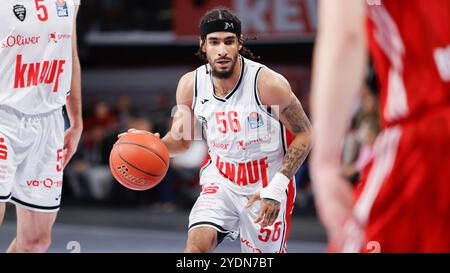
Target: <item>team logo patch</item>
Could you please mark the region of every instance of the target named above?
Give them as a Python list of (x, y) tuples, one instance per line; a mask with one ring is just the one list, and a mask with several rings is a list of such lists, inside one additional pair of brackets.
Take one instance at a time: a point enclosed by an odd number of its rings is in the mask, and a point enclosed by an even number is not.
[(25, 6), (21, 5), (14, 5), (13, 7), (13, 11), (15, 15), (19, 20), (23, 22), (25, 20), (26, 16), (26, 10)]
[(262, 118), (260, 114), (256, 112), (251, 112), (247, 119), (248, 121), (249, 126), (251, 129), (255, 129), (260, 127), (264, 125)]
[(57, 1), (55, 2), (56, 6), (57, 12), (58, 17), (68, 17), (68, 11), (67, 2), (65, 1), (64, 0), (61, 4), (61, 1)]

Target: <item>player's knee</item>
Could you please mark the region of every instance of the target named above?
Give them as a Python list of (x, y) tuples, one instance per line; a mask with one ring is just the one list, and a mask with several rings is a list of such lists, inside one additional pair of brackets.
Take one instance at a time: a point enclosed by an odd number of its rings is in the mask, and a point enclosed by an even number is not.
[(5, 203), (1, 203), (0, 201), (0, 225), (2, 224), (4, 216), (5, 210)]
[(192, 230), (188, 233), (188, 238), (184, 252), (187, 253), (207, 253), (213, 251), (217, 244), (217, 231), (211, 228), (207, 227), (200, 227)]
[(49, 247), (51, 243), (51, 236), (47, 234), (35, 234), (37, 235), (28, 236), (24, 236), (21, 238), (17, 238), (17, 244), (16, 246), (18, 251), (21, 252), (41, 253), (46, 252)]
[(185, 248), (184, 253), (206, 253), (210, 252), (210, 247), (206, 245), (199, 245), (191, 244), (187, 244)]

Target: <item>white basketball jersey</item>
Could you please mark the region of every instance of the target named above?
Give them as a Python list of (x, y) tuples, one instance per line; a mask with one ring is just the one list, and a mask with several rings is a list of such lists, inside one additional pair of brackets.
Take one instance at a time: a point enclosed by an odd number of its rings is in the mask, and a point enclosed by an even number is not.
[[(258, 75), (263, 65), (241, 57), (238, 58), (241, 63), (241, 70), (239, 79), (235, 87), (226, 97), (222, 98), (215, 95), (211, 70), (209, 64), (197, 68), (196, 73), (193, 108), (197, 120), (202, 124), (203, 132), (208, 144), (210, 160), (205, 164), (209, 166), (208, 170), (213, 169), (223, 177), (231, 189), (239, 193), (249, 195), (254, 193), (267, 185), (280, 167), (287, 147), (285, 127), (271, 114), (277, 106), (262, 106), (260, 100), (256, 83)], [(209, 181), (200, 181), (204, 184)], [(206, 169), (205, 165), (202, 170)]]
[(25, 114), (37, 114), (49, 112), (63, 106), (66, 102), (66, 95), (70, 92), (72, 71), (72, 39), (75, 11), (74, 0), (2, 0), (0, 11), (0, 105), (7, 105)]

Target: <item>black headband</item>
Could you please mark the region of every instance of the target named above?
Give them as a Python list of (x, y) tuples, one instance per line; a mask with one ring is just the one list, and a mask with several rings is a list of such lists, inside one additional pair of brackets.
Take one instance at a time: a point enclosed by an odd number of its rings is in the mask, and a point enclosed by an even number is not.
[(200, 34), (202, 39), (206, 37), (209, 33), (218, 32), (231, 32), (236, 34), (239, 39), (241, 35), (241, 24), (238, 22), (234, 20), (220, 19), (221, 20), (217, 20), (203, 24), (200, 27)]

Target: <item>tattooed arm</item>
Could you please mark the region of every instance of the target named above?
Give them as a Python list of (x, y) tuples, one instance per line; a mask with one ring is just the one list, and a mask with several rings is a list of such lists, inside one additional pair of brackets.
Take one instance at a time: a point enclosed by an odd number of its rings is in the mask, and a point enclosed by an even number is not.
[(311, 148), (311, 124), (303, 109), (301, 104), (292, 91), (289, 82), (281, 75), (269, 69), (263, 69), (260, 73), (258, 80), (258, 89), (260, 93), (260, 97), (263, 105), (271, 106), (277, 116), (290, 133), (294, 135), (294, 138), (288, 149), (281, 166), (279, 172), (291, 179), (295, 173), (307, 156)]
[(287, 80), (281, 75), (271, 70), (264, 68), (260, 73), (257, 84), (262, 104), (272, 108), (276, 116), (282, 123), (294, 136), (293, 140), (288, 149), (278, 172), (271, 181), (267, 187), (254, 195), (247, 205), (248, 208), (257, 200), (262, 199), (260, 213), (255, 222), (262, 224), (264, 226), (273, 224), (277, 218), (280, 208), (280, 203), (281, 197), (287, 189), (287, 185), (303, 162), (311, 149), (312, 144), (311, 135), (311, 124), (305, 113), (299, 100), (295, 97)]
[(311, 148), (311, 125), (298, 99), (294, 96), (291, 100), (290, 104), (282, 110), (280, 118), (284, 126), (286, 126), (289, 131), (295, 135), (294, 141), (290, 145), (285, 156), (280, 169), (279, 172), (283, 174), (289, 179), (293, 178), (294, 174), (305, 160)]

